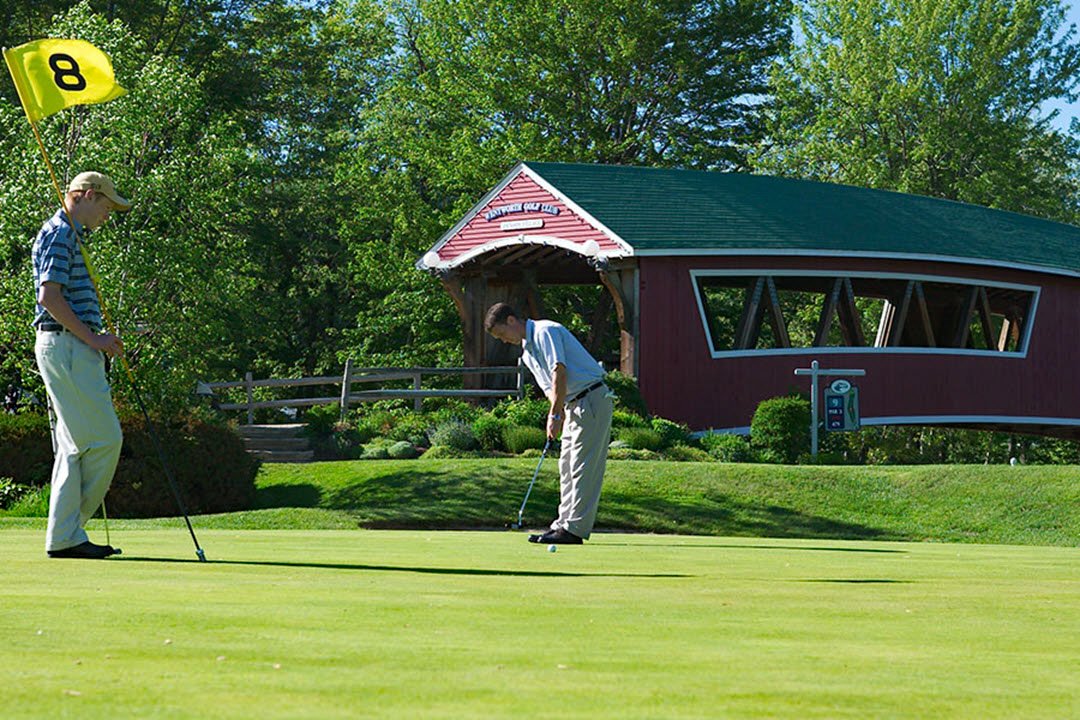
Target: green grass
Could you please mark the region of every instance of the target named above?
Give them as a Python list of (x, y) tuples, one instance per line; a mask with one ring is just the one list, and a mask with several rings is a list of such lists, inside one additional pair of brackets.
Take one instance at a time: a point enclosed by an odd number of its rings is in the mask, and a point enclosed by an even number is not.
[[(739, 464), (612, 461), (608, 466), (597, 525), (603, 528), (653, 532), (737, 536), (802, 537), (1053, 545), (1080, 545), (1080, 472), (1076, 467), (940, 466), (870, 467), (804, 467)], [(224, 517), (221, 521), (230, 527), (305, 528), (331, 527), (492, 529), (513, 520), (537, 463), (536, 459), (420, 461), (348, 462), (263, 466), (258, 481), (258, 512)], [(546, 460), (527, 509), (526, 520), (538, 525), (550, 521), (557, 505), (557, 468), (553, 459)], [(304, 508), (302, 513), (282, 513), (281, 508)]]
[(0, 520), (0, 638), (0, 704), (4, 718), (200, 718), (491, 718), (495, 717), (624, 718), (1062, 718), (1080, 715), (1080, 623), (1080, 548), (598, 534), (590, 544), (549, 553), (510, 532), (367, 531), (239, 531), (202, 528), (198, 534), (211, 562), (198, 564), (185, 529), (129, 520), (111, 533), (125, 555), (102, 562), (45, 559), (40, 521)]

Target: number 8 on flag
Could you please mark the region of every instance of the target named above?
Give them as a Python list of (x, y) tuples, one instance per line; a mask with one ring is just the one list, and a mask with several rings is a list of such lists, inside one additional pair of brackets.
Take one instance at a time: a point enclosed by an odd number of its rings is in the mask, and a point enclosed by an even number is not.
[(3, 54), (29, 121), (33, 123), (70, 106), (106, 102), (123, 95), (126, 91), (116, 83), (112, 65), (107, 55), (89, 42), (73, 39), (44, 39), (22, 45), (12, 49), (4, 49)]

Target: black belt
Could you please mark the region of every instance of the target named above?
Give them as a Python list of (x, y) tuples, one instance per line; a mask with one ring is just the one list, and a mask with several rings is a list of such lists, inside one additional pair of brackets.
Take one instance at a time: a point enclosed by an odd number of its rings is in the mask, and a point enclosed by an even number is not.
[[(41, 332), (72, 332), (58, 323), (52, 323), (44, 322), (38, 325), (36, 329)], [(96, 333), (100, 332), (100, 328), (88, 325), (89, 328)]]
[(568, 400), (566, 404), (571, 404), (583, 398), (590, 393), (604, 385), (603, 381), (597, 381)]

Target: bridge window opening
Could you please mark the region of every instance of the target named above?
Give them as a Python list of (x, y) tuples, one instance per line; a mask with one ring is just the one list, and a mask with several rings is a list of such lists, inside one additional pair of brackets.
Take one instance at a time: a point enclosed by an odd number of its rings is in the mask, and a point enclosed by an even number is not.
[(957, 349), (992, 352), (1022, 352), (1037, 289), (938, 279), (839, 275), (723, 274), (697, 270), (692, 274), (706, 334), (713, 353), (815, 348), (915, 348)]

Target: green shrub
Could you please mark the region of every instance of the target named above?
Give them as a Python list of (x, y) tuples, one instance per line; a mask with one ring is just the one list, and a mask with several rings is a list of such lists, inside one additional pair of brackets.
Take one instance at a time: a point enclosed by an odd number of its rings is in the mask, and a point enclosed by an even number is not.
[(509, 426), (505, 419), (498, 417), (491, 413), (485, 413), (472, 422), (472, 430), (481, 448), (490, 451), (505, 450), (504, 433)]
[(511, 426), (506, 429), (503, 436), (505, 446), (509, 452), (517, 454), (521, 453), (528, 449), (542, 449), (546, 441), (546, 430), (538, 427), (528, 426)]
[(764, 400), (758, 406), (751, 421), (751, 444), (768, 454), (762, 457), (777, 458), (783, 463), (794, 463), (802, 452), (806, 452), (810, 443), (810, 401), (800, 397), (785, 396)]
[(16, 484), (10, 477), (0, 477), (0, 509), (6, 509), (12, 505), (22, 497), (32, 490), (32, 486)]
[(614, 410), (612, 420), (612, 429), (631, 427), (646, 428), (650, 427), (648, 420), (641, 416), (624, 410)]
[(630, 449), (641, 450), (659, 451), (663, 446), (663, 440), (660, 434), (654, 430), (647, 428), (631, 428), (620, 429), (618, 433), (617, 439), (626, 443)]
[(303, 420), (306, 424), (305, 431), (310, 437), (319, 438), (329, 437), (334, 431), (340, 417), (340, 405), (325, 404), (308, 408), (304, 413)]
[(413, 444), (407, 441), (398, 441), (388, 447), (387, 450), (388, 454), (391, 459), (412, 459), (417, 457), (418, 453)]
[(683, 444), (677, 444), (665, 449), (662, 453), (662, 458), (665, 460), (681, 462), (714, 462), (714, 458), (702, 449)]
[(385, 409), (373, 409), (358, 418), (355, 427), (364, 444), (372, 439), (378, 437), (388, 437), (398, 422), (398, 417), (395, 412)]
[(50, 480), (53, 457), (50, 428), (47, 416), (28, 412), (14, 414), (0, 413), (0, 476), (8, 477), (15, 483), (20, 485), (41, 486), (48, 484)]
[(745, 437), (733, 434), (715, 433), (707, 433), (699, 439), (700, 445), (714, 458), (722, 462), (742, 463), (754, 461), (754, 453), (749, 443)]
[(363, 446), (363, 450), (358, 459), (363, 460), (383, 460), (390, 459), (390, 455), (388, 447), (383, 444), (371, 444)]
[(469, 425), (483, 412), (479, 407), (455, 398), (448, 398), (444, 406), (429, 413), (431, 425), (435, 426), (452, 421), (458, 421)]
[(672, 421), (659, 417), (655, 417), (650, 420), (651, 429), (657, 433), (661, 439), (661, 447), (666, 448), (678, 445), (684, 445), (688, 444), (690, 439), (688, 427)]
[(542, 427), (546, 427), (547, 416), (551, 407), (550, 402), (544, 399), (533, 399), (528, 398), (521, 400), (503, 400), (494, 409), (494, 414), (505, 419), (508, 425)]
[(428, 415), (411, 411), (406, 411), (396, 418), (396, 423), (386, 437), (395, 441), (406, 441), (413, 445), (426, 445), (428, 434), (435, 424), (434, 420)]
[[(251, 508), (255, 493), (255, 478), (259, 464), (244, 448), (243, 441), (232, 428), (207, 422), (192, 415), (165, 420), (157, 419), (154, 424), (169, 467), (189, 514), (221, 513)], [(124, 438), (119, 465), (108, 495), (109, 513), (118, 517), (146, 517), (177, 516), (179, 511), (161, 467), (157, 452), (142, 415), (131, 415), (122, 411), (120, 417)]]
[(444, 446), (463, 451), (469, 451), (477, 448), (477, 442), (470, 426), (459, 420), (448, 420), (442, 422), (431, 431), (429, 438), (432, 446)]
[(421, 455), (425, 459), (466, 459), (488, 457), (485, 453), (474, 450), (461, 450), (447, 446), (433, 445)]
[(612, 371), (605, 375), (604, 382), (616, 395), (614, 403), (617, 409), (632, 413), (645, 418), (648, 414), (647, 407), (639, 389), (636, 378), (618, 371)]
[(28, 488), (28, 492), (23, 494), (8, 507), (4, 510), (0, 510), (0, 515), (15, 517), (27, 517), (44, 518), (48, 516), (51, 487), (47, 485), (43, 487)]

